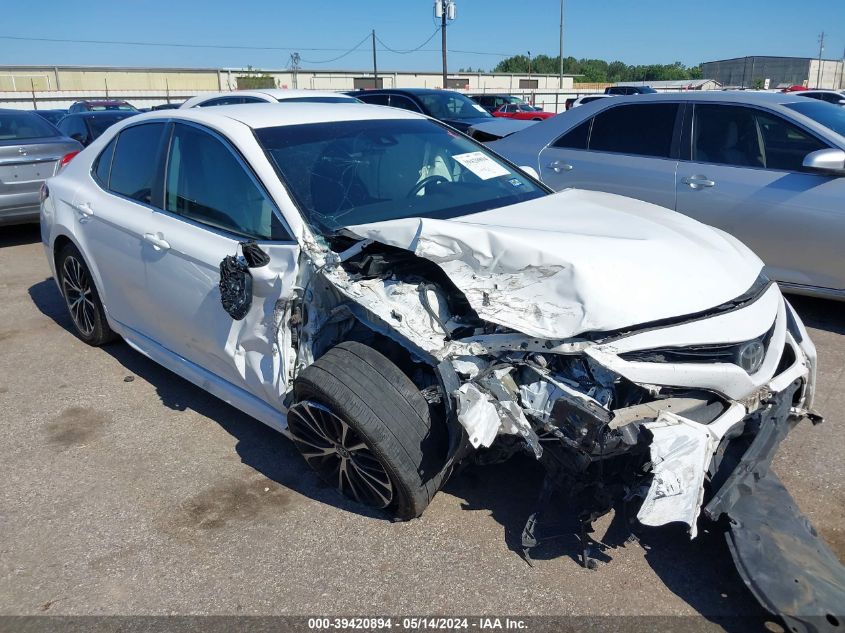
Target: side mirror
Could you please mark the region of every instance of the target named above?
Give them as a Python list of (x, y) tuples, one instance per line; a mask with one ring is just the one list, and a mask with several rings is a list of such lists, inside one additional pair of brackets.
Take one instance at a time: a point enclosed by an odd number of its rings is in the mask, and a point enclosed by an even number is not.
[(845, 151), (837, 149), (824, 149), (807, 154), (804, 159), (802, 165), (805, 170), (811, 171), (833, 176), (845, 176)]
[(845, 106), (845, 99), (840, 99), (838, 102), (839, 105), (844, 106)]
[(530, 166), (523, 166), (518, 166), (521, 170), (531, 176), (536, 180), (540, 180), (540, 176), (534, 168)]

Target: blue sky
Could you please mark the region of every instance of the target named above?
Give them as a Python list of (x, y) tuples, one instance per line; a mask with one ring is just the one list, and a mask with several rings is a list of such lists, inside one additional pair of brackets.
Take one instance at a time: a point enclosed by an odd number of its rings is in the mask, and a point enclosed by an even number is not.
[[(96, 65), (284, 68), (292, 51), (299, 51), (305, 68), (370, 68), (372, 63), (369, 40), (359, 50), (333, 62), (317, 63), (340, 55), (357, 44), (373, 29), (388, 47), (402, 50), (419, 46), (436, 29), (430, 0), (204, 0), (87, 0), (83, 2), (61, 0), (19, 1), (3, 3), (0, 36), (241, 46), (275, 46), (281, 50), (257, 50), (30, 41), (0, 39), (0, 64)], [(818, 33), (827, 30), (825, 57), (840, 58), (845, 48), (845, 3), (841, 0), (710, 0), (704, 3), (685, 0), (566, 0), (565, 55), (622, 60), (629, 64), (682, 62), (689, 63), (746, 55), (816, 56)], [(449, 25), (450, 70), (465, 67), (491, 69), (504, 54), (558, 54), (559, 0), (457, 0), (458, 19)], [(402, 55), (383, 50), (378, 53), (380, 69), (437, 70), (440, 65), (438, 34), (419, 52)]]

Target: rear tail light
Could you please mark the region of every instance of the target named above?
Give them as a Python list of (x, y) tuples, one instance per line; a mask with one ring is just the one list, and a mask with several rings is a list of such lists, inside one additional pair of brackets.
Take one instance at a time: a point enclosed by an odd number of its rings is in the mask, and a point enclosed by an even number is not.
[(76, 155), (80, 153), (79, 150), (65, 154), (60, 160), (56, 172), (57, 173), (69, 164)]

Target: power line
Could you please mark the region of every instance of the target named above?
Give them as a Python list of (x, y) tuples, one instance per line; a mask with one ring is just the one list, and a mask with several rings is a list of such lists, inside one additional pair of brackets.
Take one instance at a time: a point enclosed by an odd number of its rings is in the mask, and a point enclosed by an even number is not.
[(423, 43), (416, 47), (411, 49), (405, 50), (397, 50), (390, 47), (383, 41), (380, 37), (376, 36), (376, 39), (387, 51), (398, 54), (407, 54), (420, 51), (420, 49), (431, 41), (439, 32), (441, 27), (438, 25), (434, 31)]
[[(361, 46), (372, 34), (368, 34), (352, 49), (317, 47), (235, 45), (178, 43), (167, 42), (129, 41), (31, 37), (4, 35), (0, 35), (0, 40), (102, 45), (120, 45), (154, 47), (165, 47), (207, 49), (273, 51), (283, 51), (288, 52), (292, 50), (319, 52), (331, 52), (342, 51), (343, 54), (328, 60), (301, 60), (308, 63), (328, 63), (342, 58), (358, 50)], [(377, 40), (382, 46), (381, 52), (389, 52), (397, 54), (407, 54), (417, 52), (440, 52), (440, 49), (427, 49), (421, 48), (432, 40), (440, 30), (439, 25), (428, 39), (417, 47), (404, 51), (391, 48), (377, 36)], [(509, 57), (514, 53), (507, 53), (453, 49), (447, 49), (453, 53), (492, 56), (497, 57)]]
[(308, 60), (303, 58), (302, 61), (306, 63), (313, 64), (320, 64), (333, 62), (345, 57), (359, 49), (371, 36), (371, 34), (367, 34), (361, 41), (352, 48), (340, 55), (326, 60)]

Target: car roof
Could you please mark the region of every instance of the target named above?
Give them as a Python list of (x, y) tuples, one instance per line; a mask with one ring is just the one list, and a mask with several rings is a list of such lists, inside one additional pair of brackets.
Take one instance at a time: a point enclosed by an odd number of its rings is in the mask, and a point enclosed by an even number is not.
[(212, 99), (230, 96), (261, 97), (268, 97), (277, 101), (282, 101), (289, 99), (308, 97), (320, 98), (323, 97), (349, 97), (349, 95), (339, 92), (313, 90), (293, 89), (281, 89), (270, 88), (266, 89), (260, 89), (225, 91), (212, 92), (200, 94), (190, 98), (179, 106), (185, 108), (195, 107), (199, 103)]
[(643, 94), (618, 96), (614, 96), (614, 103), (639, 103), (655, 101), (697, 101), (734, 102), (742, 104), (775, 105), (783, 105), (791, 103), (800, 103), (805, 100), (793, 93), (754, 91), (686, 91), (682, 92)]
[(98, 110), (96, 111), (87, 111), (68, 113), (64, 116), (69, 117), (90, 117), (111, 116), (109, 117), (118, 116), (133, 116), (138, 113), (128, 110)]
[(216, 106), (201, 108), (179, 109), (152, 111), (134, 116), (133, 121), (148, 121), (162, 119), (179, 119), (209, 124), (215, 127), (227, 127), (233, 120), (255, 129), (281, 126), (350, 121), (394, 119), (428, 119), (423, 115), (402, 109), (356, 103), (306, 103), (298, 102), (289, 104), (282, 108), (273, 103)]
[(124, 100), (117, 100), (109, 99), (99, 100), (93, 99), (95, 100), (79, 100), (74, 103), (91, 104), (111, 105), (124, 104), (128, 103)]
[(421, 88), (395, 88), (389, 89), (370, 89), (346, 93), (347, 95), (351, 95), (362, 94), (360, 95), (383, 93), (397, 94), (418, 95), (449, 93), (456, 93), (456, 91), (439, 89)]

